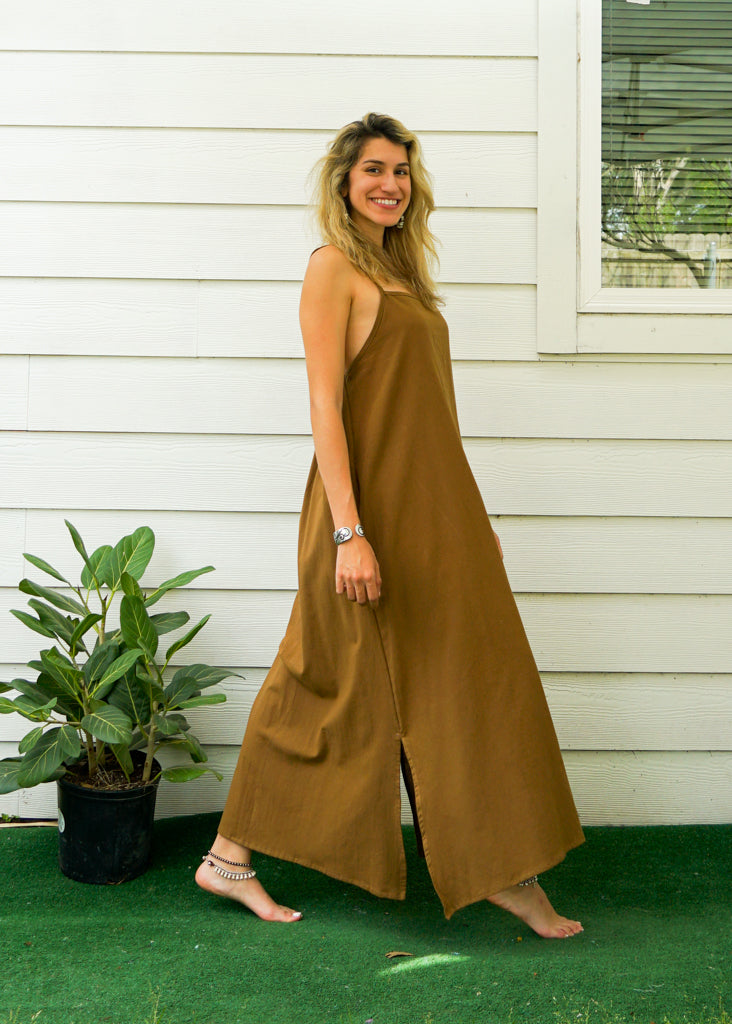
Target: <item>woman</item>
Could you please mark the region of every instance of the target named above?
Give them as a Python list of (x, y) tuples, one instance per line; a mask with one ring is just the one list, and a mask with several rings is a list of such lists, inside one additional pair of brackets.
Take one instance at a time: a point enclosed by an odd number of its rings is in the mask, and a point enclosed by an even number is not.
[(241, 901), (263, 919), (292, 922), (302, 915), (272, 901), (250, 869), (250, 848), (323, 871), (384, 897), (404, 898), (406, 869), (400, 826), (399, 766), (410, 795), (419, 844), (446, 915), (483, 898), (514, 913), (545, 937), (568, 937), (582, 930), (580, 923), (557, 915), (535, 878), (583, 839), (537, 670), (506, 578), (500, 549), (462, 447), (456, 414), (447, 332), (427, 263), (435, 244), (426, 222), (434, 206), (417, 138), (391, 117), (371, 114), (341, 130), (319, 167), (318, 216), (326, 244), (312, 253), (304, 280), (300, 316), (306, 356), (315, 453), (301, 513), (298, 556), (299, 589), (278, 655), (254, 705), (218, 834), (196, 875), (202, 888)]

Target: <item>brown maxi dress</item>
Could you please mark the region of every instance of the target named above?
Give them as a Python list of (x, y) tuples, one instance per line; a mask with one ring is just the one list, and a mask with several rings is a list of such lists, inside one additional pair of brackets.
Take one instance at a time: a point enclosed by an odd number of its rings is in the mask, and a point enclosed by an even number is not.
[(404, 751), (413, 781), (416, 819), (433, 884), (448, 918), (458, 909), (557, 864), (583, 837), (541, 683), (483, 502), (462, 446), (457, 418), (446, 322), (411, 294), (382, 291), (378, 314), (370, 335), (345, 375), (343, 415), (359, 518), (379, 562), (383, 583), (378, 609), (359, 605), (335, 593), (334, 525), (315, 459), (311, 466), (300, 520), (298, 555), (299, 586), (285, 637), (251, 712), (219, 832), (246, 847), (316, 869), (386, 898), (405, 898), (406, 868), (400, 824), (400, 760)]

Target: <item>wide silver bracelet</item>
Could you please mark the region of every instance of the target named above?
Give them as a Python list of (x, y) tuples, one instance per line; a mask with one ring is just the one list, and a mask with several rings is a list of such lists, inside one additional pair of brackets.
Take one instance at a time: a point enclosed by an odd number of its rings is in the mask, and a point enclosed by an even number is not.
[[(343, 527), (338, 529), (334, 532), (333, 536), (336, 546), (344, 543), (352, 538), (354, 532), (348, 527)], [(360, 523), (357, 523), (355, 527), (355, 532), (358, 536), (363, 537), (365, 536), (364, 530)]]

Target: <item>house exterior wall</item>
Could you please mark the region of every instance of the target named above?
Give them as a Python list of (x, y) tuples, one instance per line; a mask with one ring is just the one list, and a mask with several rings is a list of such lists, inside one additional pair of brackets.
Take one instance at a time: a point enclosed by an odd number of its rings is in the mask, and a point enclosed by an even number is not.
[[(638, 317), (625, 318), (639, 351), (607, 355), (608, 317), (602, 318), (603, 352), (538, 353), (537, 216), (551, 199), (537, 181), (539, 24), (534, 0), (505, 4), (458, 0), (449, 6), (406, 0), (388, 22), (348, 14), (335, 0), (316, 0), (301, 11), (282, 0), (265, 5), (171, 3), (115, 5), (89, 0), (17, 6), (4, 33), (0, 108), (2, 171), (0, 286), (0, 677), (8, 682), (37, 651), (36, 638), (7, 612), (25, 604), (16, 582), (32, 572), (20, 553), (30, 551), (71, 573), (76, 557), (62, 522), (68, 517), (93, 547), (149, 523), (158, 538), (150, 582), (209, 562), (217, 569), (165, 604), (213, 619), (185, 653), (242, 674), (225, 682), (228, 704), (189, 715), (213, 762), (230, 778), (249, 709), (283, 634), (296, 586), (297, 519), (312, 451), (304, 364), (297, 320), (299, 284), (314, 239), (305, 214), (305, 176), (338, 127), (372, 109), (392, 113), (420, 134), (439, 203), (432, 224), (443, 244), (440, 277), (447, 304), (461, 425), (469, 458), (505, 552), (505, 563), (545, 686), (584, 824), (711, 822), (731, 817), (732, 606), (732, 423), (728, 414), (732, 364), (695, 353), (681, 314), (665, 318), (675, 355), (644, 347)], [(192, 813), (222, 807), (227, 784), (206, 780), (160, 788), (158, 814)], [(0, 798), (0, 812), (53, 817), (55, 790), (47, 786)], [(0, 757), (13, 755), (26, 723), (1, 716)]]

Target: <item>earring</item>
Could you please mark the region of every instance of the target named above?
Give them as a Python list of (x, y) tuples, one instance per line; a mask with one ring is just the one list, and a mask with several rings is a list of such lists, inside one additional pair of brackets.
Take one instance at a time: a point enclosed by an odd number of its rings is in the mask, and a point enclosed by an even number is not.
[(403, 229), (405, 221), (405, 217), (403, 213), (396, 225), (396, 228), (400, 230)]

